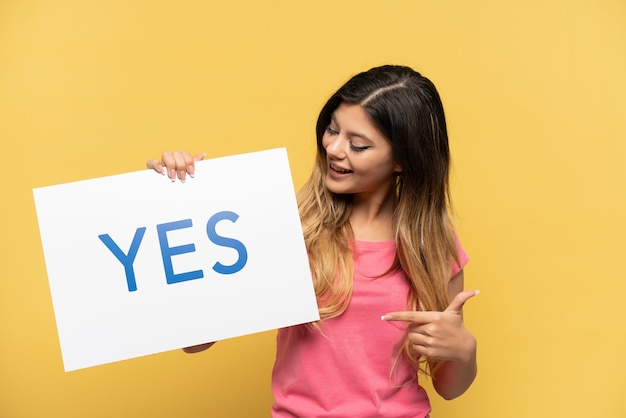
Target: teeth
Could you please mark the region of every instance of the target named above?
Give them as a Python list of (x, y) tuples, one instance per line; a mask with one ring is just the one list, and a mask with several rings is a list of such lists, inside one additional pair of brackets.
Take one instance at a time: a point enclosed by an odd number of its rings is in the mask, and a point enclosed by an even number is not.
[(332, 165), (331, 166), (331, 167), (334, 171), (345, 174), (346, 173), (348, 173), (352, 170), (347, 170), (336, 167)]

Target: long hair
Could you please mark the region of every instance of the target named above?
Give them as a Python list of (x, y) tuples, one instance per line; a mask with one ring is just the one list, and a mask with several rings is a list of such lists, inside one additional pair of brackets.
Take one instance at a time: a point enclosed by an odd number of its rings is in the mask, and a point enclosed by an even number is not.
[[(401, 268), (409, 279), (410, 291), (407, 310), (444, 311), (449, 304), (447, 289), (450, 277), (452, 260), (458, 262), (451, 212), (451, 204), (448, 185), (450, 158), (446, 125), (442, 102), (433, 83), (409, 67), (385, 65), (356, 75), (331, 96), (320, 112), (316, 125), (317, 153), (312, 174), (298, 194), (299, 209), (322, 321), (341, 315), (349, 304), (352, 292), (354, 270), (350, 244), (353, 235), (349, 221), (352, 205), (351, 195), (337, 195), (326, 189), (324, 182), (328, 169), (326, 152), (322, 144), (322, 138), (331, 121), (332, 113), (343, 103), (360, 105), (369, 116), (371, 121), (392, 144), (393, 155), (402, 170), (396, 180), (394, 197), (393, 226), (397, 250), (395, 263), (390, 269)], [(416, 368), (432, 374), (440, 364), (434, 360), (421, 367), (407, 337), (402, 346), (402, 354)]]

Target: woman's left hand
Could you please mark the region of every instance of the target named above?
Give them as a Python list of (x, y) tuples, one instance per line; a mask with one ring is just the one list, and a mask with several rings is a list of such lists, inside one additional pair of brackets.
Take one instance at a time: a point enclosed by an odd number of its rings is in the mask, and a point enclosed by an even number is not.
[(416, 311), (394, 312), (384, 315), (381, 319), (389, 321), (403, 321), (409, 324), (408, 338), (417, 354), (435, 360), (467, 362), (475, 358), (476, 350), (476, 338), (464, 327), (462, 311), (465, 302), (476, 295), (479, 291), (469, 290), (458, 293), (444, 312), (425, 311)]

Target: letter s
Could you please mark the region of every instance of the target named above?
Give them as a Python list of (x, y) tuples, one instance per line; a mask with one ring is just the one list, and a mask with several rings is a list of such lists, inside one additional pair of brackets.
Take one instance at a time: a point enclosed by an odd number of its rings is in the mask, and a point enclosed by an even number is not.
[(239, 217), (236, 213), (229, 211), (223, 211), (214, 214), (208, 221), (206, 228), (207, 234), (210, 240), (218, 246), (229, 247), (234, 249), (238, 252), (239, 258), (235, 263), (229, 266), (224, 265), (217, 261), (213, 266), (213, 270), (221, 274), (233, 274), (239, 272), (247, 264), (247, 251), (245, 246), (240, 241), (230, 238), (222, 237), (216, 233), (215, 229), (218, 222), (225, 219), (235, 223)]

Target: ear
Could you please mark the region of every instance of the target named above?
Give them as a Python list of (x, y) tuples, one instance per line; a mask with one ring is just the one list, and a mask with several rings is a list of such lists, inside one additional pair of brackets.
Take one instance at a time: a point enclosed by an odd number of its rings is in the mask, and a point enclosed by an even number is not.
[(402, 174), (402, 168), (400, 164), (396, 164), (395, 168), (394, 169), (394, 173), (400, 174), (401, 172)]

